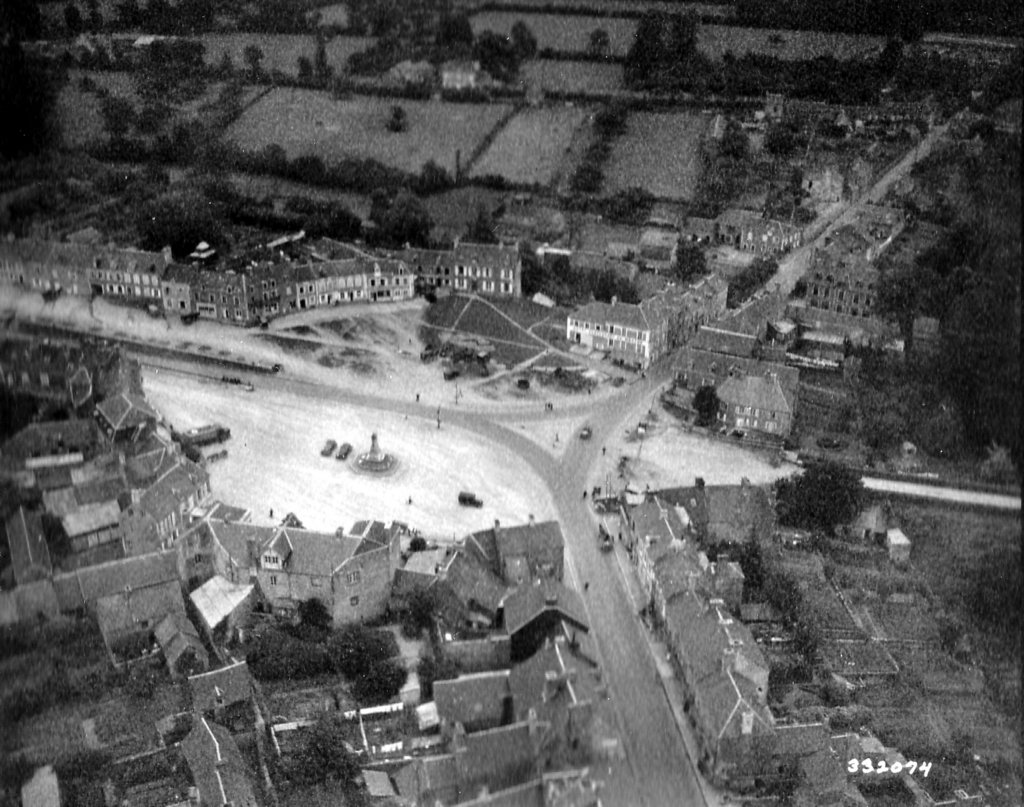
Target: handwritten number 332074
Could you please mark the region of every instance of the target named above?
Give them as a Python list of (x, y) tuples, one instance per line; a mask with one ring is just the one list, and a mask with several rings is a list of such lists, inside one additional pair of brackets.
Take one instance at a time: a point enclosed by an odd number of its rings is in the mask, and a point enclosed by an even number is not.
[(912, 774), (919, 770), (923, 777), (927, 777), (932, 767), (932, 761), (919, 763), (912, 761), (902, 763), (898, 761), (888, 764), (884, 759), (876, 762), (869, 758), (860, 760), (852, 759), (848, 761), (848, 773), (855, 773), (859, 772), (868, 773), (892, 773), (897, 774), (905, 771)]

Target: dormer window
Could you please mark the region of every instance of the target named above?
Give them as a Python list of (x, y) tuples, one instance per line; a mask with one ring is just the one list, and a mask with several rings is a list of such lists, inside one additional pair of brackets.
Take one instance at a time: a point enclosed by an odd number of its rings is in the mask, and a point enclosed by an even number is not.
[(268, 553), (263, 556), (263, 561), (265, 566), (280, 567), (280, 558), (277, 554)]

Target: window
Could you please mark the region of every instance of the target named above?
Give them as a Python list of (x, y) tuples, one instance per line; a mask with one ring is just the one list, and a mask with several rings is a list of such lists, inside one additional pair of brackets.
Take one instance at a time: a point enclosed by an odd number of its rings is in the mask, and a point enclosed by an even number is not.
[(277, 585), (277, 576), (275, 575), (271, 575), (269, 579), (271, 585)]
[(358, 596), (354, 596), (350, 598), (350, 606), (354, 607), (358, 606), (359, 602), (359, 598)]
[(361, 573), (359, 569), (348, 572), (346, 576), (346, 580), (347, 584), (352, 585), (356, 585), (360, 583), (361, 579)]

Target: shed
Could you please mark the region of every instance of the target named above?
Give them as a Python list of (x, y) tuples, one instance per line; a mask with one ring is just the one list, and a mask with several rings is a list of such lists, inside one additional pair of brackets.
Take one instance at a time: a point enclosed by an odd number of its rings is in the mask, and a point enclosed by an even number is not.
[(885, 540), (890, 559), (893, 563), (902, 564), (908, 562), (912, 545), (910, 539), (898, 528), (892, 528), (887, 530)]

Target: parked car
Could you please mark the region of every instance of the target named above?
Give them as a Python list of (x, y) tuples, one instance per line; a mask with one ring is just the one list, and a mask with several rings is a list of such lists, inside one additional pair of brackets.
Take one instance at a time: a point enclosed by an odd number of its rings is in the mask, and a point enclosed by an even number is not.
[(601, 551), (608, 552), (613, 549), (613, 542), (610, 534), (602, 523), (599, 527), (598, 539)]
[(482, 500), (478, 499), (474, 493), (465, 491), (459, 493), (458, 498), (459, 504), (463, 506), (470, 506), (480, 508), (483, 504)]
[(271, 372), (276, 373), (280, 372), (283, 368), (281, 364), (279, 363), (274, 363), (271, 367)]
[(337, 453), (336, 458), (342, 461), (346, 460), (350, 454), (352, 450), (352, 445), (346, 442), (341, 445)]
[(584, 426), (581, 430), (578, 437), (582, 440), (589, 440), (592, 435), (592, 429), (588, 426)]
[(325, 444), (321, 452), (321, 456), (327, 457), (331, 456), (338, 444), (333, 439), (328, 439)]

